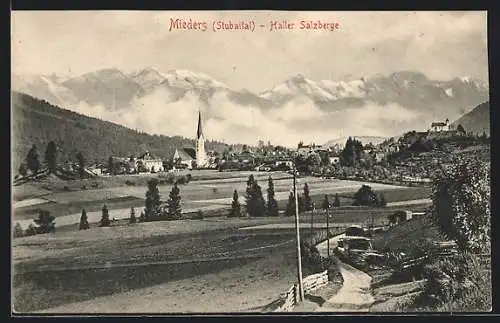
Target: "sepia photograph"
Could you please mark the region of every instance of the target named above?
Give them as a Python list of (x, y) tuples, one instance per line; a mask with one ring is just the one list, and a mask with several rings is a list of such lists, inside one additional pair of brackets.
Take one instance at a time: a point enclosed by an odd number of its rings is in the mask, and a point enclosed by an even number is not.
[(491, 251), (490, 124), (487, 11), (17, 11), (13, 10), (11, 18), (11, 315), (185, 314), (256, 313), (432, 313), (492, 312)]

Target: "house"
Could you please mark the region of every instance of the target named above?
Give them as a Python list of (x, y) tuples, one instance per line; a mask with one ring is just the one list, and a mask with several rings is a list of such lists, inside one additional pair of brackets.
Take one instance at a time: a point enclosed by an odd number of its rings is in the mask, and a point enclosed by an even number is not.
[(148, 172), (157, 172), (162, 171), (164, 170), (163, 161), (162, 159), (155, 158), (148, 152), (150, 151), (146, 151), (143, 155), (139, 156), (136, 160), (137, 169), (142, 169)]
[(446, 119), (445, 122), (433, 122), (430, 127), (429, 132), (433, 133), (438, 132), (448, 131), (452, 130), (450, 128), (449, 119)]
[(192, 169), (195, 165), (196, 167), (196, 149), (192, 148), (185, 147), (181, 149), (176, 149), (176, 150), (173, 157), (174, 165), (181, 165), (189, 169)]
[(399, 210), (401, 211), (397, 211), (394, 213), (389, 215), (388, 218), (390, 224), (399, 224), (407, 221), (412, 219), (413, 216), (412, 211), (406, 210), (405, 211)]
[(341, 163), (340, 162), (340, 157), (336, 155), (331, 155), (327, 158), (329, 158), (329, 163), (333, 165)]

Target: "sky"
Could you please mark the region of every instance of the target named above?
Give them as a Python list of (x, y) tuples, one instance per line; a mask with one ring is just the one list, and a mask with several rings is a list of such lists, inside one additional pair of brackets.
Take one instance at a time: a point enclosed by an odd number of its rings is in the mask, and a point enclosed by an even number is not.
[[(432, 79), (449, 79), (459, 76), (470, 76), (488, 81), (487, 34), (487, 16), (485, 11), (469, 12), (326, 12), (228, 11), (224, 12), (140, 11), (14, 11), (11, 16), (12, 72), (16, 74), (53, 74), (75, 76), (103, 68), (116, 67), (127, 73), (151, 66), (163, 71), (171, 69), (185, 69), (205, 73), (235, 89), (243, 88), (255, 92), (261, 92), (299, 73), (310, 79), (354, 79), (378, 73), (386, 75), (397, 70), (414, 70), (422, 72)], [(297, 29), (270, 31), (268, 27), (271, 20), (296, 22), (313, 20), (340, 24), (336, 31), (301, 30)], [(256, 27), (255, 32), (211, 30), (212, 22), (219, 20), (226, 22), (253, 21), (258, 25), (265, 24), (263, 28)], [(208, 22), (208, 31), (170, 30), (170, 18)]]

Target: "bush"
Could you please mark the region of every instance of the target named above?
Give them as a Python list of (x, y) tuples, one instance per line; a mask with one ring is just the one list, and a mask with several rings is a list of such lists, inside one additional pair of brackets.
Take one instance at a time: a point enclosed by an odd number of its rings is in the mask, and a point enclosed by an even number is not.
[(14, 225), (13, 236), (14, 238), (21, 237), (25, 236), (24, 235), (24, 231), (20, 225), (19, 223), (16, 223), (15, 227)]
[(203, 212), (200, 209), (195, 215), (193, 218), (193, 219), (197, 219), (199, 220), (204, 218)]
[(125, 184), (129, 186), (135, 186), (135, 182), (128, 180), (126, 180)]
[(457, 243), (462, 249), (477, 252), (491, 252), (491, 241), (490, 232), (491, 228), (490, 219), (491, 215), (490, 204), (491, 187), (490, 182), (490, 165), (477, 159), (472, 160), (465, 160), (447, 169), (442, 169), (442, 173), (436, 176), (432, 194), (433, 204), (432, 217), (441, 230)]
[(37, 231), (34, 225), (32, 224), (30, 224), (26, 230), (25, 232), (25, 236), (32, 236), (37, 234)]
[(423, 277), (427, 279), (422, 296), (421, 302), (431, 307), (444, 309), (447, 308), (454, 311), (467, 311), (490, 310), (492, 302), (491, 297), (491, 278), (483, 272), (477, 256), (466, 253), (462, 253), (457, 256), (445, 259), (437, 259), (425, 267)]
[(379, 201), (377, 196), (370, 186), (366, 185), (362, 185), (362, 186), (354, 195), (354, 200), (353, 205), (358, 206), (374, 206), (379, 205)]
[(64, 186), (63, 189), (63, 191), (70, 191), (70, 188), (68, 186)]
[(187, 182), (190, 182), (192, 179), (192, 175), (191, 174), (187, 174), (186, 176)]
[(184, 176), (182, 176), (178, 178), (175, 182), (176, 184), (180, 184), (182, 185), (188, 183), (188, 181), (186, 177)]
[(39, 210), (39, 214), (38, 218), (34, 220), (37, 226), (35, 229), (36, 229), (36, 233), (42, 234), (52, 232), (56, 231), (55, 230), (55, 217), (51, 215), (49, 211), (43, 210)]

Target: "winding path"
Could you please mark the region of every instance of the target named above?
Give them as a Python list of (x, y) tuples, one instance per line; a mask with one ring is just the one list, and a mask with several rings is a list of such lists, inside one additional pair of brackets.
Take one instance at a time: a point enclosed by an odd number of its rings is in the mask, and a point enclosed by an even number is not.
[[(329, 299), (320, 307), (315, 311), (322, 312), (332, 312), (365, 311), (374, 301), (370, 291), (371, 277), (367, 274), (349, 265), (340, 262), (340, 269), (343, 279), (343, 284), (338, 293)], [(327, 257), (327, 240), (317, 245), (318, 250), (323, 257)], [(333, 250), (337, 245), (338, 239), (344, 236), (343, 234), (334, 237), (330, 239), (330, 249)]]

